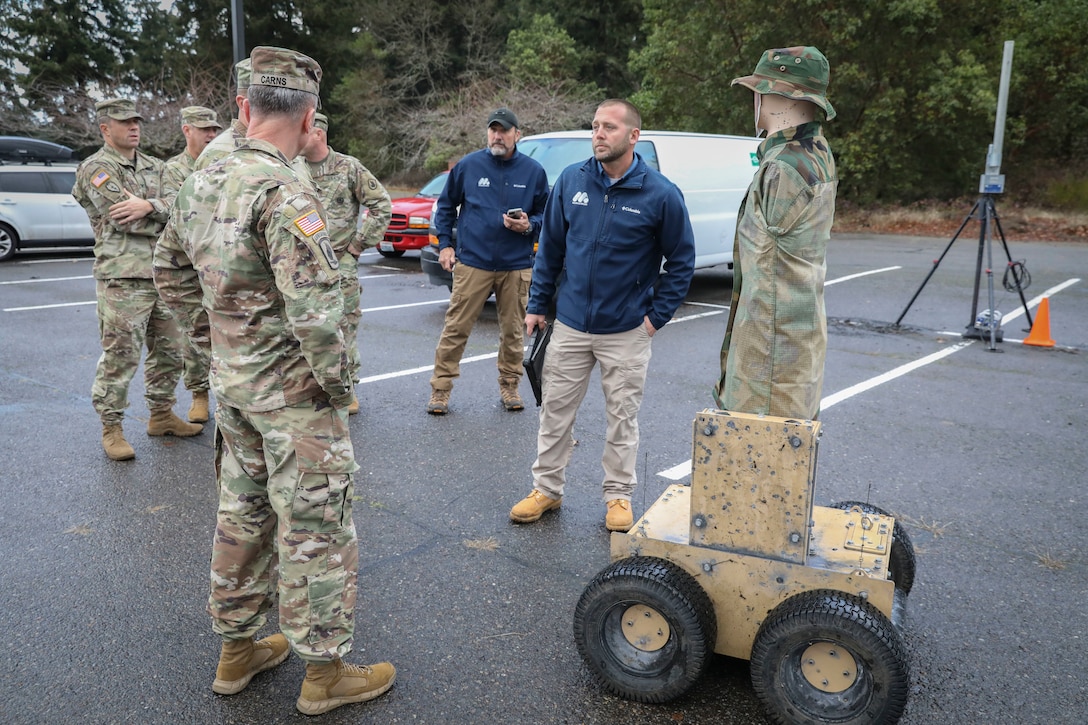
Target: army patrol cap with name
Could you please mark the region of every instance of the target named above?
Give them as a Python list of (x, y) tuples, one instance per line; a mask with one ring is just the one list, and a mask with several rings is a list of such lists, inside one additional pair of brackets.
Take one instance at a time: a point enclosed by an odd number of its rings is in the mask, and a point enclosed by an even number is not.
[(182, 124), (201, 129), (212, 128), (222, 129), (222, 125), (217, 121), (217, 114), (214, 110), (200, 106), (190, 106), (182, 109), (181, 114)]
[(251, 62), (248, 57), (239, 62), (235, 66), (236, 95), (244, 94), (250, 85), (251, 75)]
[(765, 51), (751, 75), (733, 79), (731, 85), (741, 85), (759, 94), (773, 94), (814, 103), (824, 110), (827, 120), (834, 119), (836, 112), (826, 96), (830, 73), (827, 58), (813, 46), (797, 46), (792, 48), (772, 49)]
[(315, 113), (314, 122), (314, 126), (323, 130), (328, 131), (328, 119), (326, 115), (318, 112), (319, 113)]
[(116, 97), (104, 100), (95, 104), (96, 114), (98, 118), (107, 117), (115, 120), (124, 121), (134, 119), (143, 120), (142, 116), (136, 111), (135, 102), (131, 100)]
[(252, 52), (250, 57), (252, 74), (249, 84), (281, 88), (286, 88), (303, 91), (318, 96), (322, 72), (319, 64), (311, 58), (294, 50), (269, 46), (257, 46)]

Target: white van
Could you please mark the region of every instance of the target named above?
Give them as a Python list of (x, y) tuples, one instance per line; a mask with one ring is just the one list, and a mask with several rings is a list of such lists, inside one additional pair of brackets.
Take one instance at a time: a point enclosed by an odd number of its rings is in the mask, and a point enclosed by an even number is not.
[[(635, 149), (647, 163), (660, 171), (682, 190), (695, 237), (696, 255), (695, 268), (723, 265), (733, 269), (733, 245), (737, 215), (741, 203), (758, 166), (756, 153), (760, 140), (750, 137), (649, 130), (642, 130)], [(554, 185), (561, 172), (570, 165), (582, 163), (592, 156), (591, 130), (550, 132), (524, 137), (517, 142), (518, 150), (540, 162), (546, 171), (550, 187)], [(421, 267), (431, 283), (452, 289), (452, 275), (438, 264), (438, 240), (434, 232), (432, 210), (430, 245), (421, 250)]]
[[(746, 137), (649, 130), (642, 130), (635, 149), (648, 164), (657, 169), (680, 188), (684, 196), (695, 238), (696, 254), (695, 268), (701, 268), (724, 264), (733, 267), (732, 254), (737, 212), (758, 166), (756, 152), (760, 139)], [(518, 151), (539, 161), (547, 172), (549, 185), (553, 185), (562, 171), (570, 165), (583, 162), (592, 156), (591, 130), (555, 132), (524, 137), (517, 144)]]

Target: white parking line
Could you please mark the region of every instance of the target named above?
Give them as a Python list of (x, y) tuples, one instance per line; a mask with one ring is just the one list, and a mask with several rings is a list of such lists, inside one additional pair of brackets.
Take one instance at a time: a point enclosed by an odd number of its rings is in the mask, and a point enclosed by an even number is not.
[(48, 282), (54, 282), (74, 280), (85, 279), (93, 279), (93, 275), (83, 275), (79, 276), (75, 276), (55, 278), (38, 278), (22, 280), (16, 280), (0, 281), (0, 285), (9, 285), (35, 283)]

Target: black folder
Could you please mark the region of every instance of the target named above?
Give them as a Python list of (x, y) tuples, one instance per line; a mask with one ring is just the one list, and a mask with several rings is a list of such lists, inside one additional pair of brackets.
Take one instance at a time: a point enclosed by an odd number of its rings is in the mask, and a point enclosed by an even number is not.
[(552, 333), (553, 323), (548, 321), (543, 328), (537, 328), (532, 335), (523, 362), (524, 367), (535, 397), (537, 408), (542, 404), (542, 375), (546, 349)]

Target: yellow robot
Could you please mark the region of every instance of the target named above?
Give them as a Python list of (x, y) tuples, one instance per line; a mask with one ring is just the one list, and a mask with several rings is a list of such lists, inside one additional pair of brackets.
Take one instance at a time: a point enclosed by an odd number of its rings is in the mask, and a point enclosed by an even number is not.
[(845, 502), (828, 507), (813, 505), (820, 422), (705, 409), (694, 419), (691, 485), (672, 484), (628, 532), (611, 535), (611, 563), (586, 587), (575, 610), (574, 631), (579, 651), (600, 685), (619, 696), (642, 702), (664, 702), (684, 694), (704, 672), (714, 653), (749, 660), (753, 689), (771, 717), (779, 723), (894, 723), (902, 714), (909, 687), (908, 658), (900, 633), (903, 601), (913, 585), (916, 564), (913, 546), (903, 528), (886, 512), (862, 502)]

